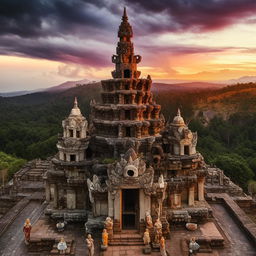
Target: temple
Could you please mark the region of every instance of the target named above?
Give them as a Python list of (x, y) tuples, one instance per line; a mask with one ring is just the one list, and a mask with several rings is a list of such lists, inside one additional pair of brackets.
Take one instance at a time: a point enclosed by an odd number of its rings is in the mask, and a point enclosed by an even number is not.
[(119, 41), (116, 48), (116, 55), (112, 55), (112, 61), (115, 65), (115, 69), (112, 73), (113, 79), (102, 80), (101, 103), (91, 101), (91, 118), (92, 122), (89, 132), (91, 136), (87, 135), (87, 122), (81, 113), (76, 100), (68, 118), (63, 121), (63, 135), (59, 139), (57, 146), (59, 152), (52, 161), (54, 168), (46, 173), (46, 197), (50, 204), (47, 213), (53, 217), (68, 216), (72, 220), (81, 220), (90, 213), (91, 217), (109, 216), (114, 222), (114, 234), (122, 232), (127, 229), (133, 229), (142, 234), (146, 228), (145, 219), (149, 214), (155, 222), (159, 218), (164, 225), (163, 232), (168, 238), (169, 232), (169, 223), (176, 222), (185, 222), (192, 219), (198, 221), (208, 217), (208, 208), (204, 198), (204, 183), (206, 172), (203, 157), (196, 151), (197, 133), (191, 132), (185, 123), (179, 110), (171, 123), (166, 123), (161, 111), (161, 106), (154, 101), (151, 89), (152, 81), (149, 75), (145, 78), (140, 78), (140, 73), (137, 69), (137, 65), (141, 60), (141, 56), (134, 54), (134, 47), (132, 42), (133, 32), (126, 13), (125, 8), (118, 33)]

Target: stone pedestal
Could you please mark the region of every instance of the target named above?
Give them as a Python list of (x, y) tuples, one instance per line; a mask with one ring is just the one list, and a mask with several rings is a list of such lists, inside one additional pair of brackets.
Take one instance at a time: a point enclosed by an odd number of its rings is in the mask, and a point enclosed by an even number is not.
[(145, 245), (145, 247), (143, 249), (143, 253), (146, 254), (151, 254), (151, 246), (149, 245)]
[(152, 243), (152, 247), (153, 251), (158, 251), (159, 253), (160, 249), (160, 244), (158, 243)]

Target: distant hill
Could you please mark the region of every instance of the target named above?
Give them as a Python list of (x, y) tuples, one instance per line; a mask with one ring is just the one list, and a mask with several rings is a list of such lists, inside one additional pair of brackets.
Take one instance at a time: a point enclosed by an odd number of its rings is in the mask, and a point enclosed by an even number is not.
[(228, 85), (230, 85), (240, 83), (247, 83), (254, 82), (252, 83), (256, 82), (256, 76), (244, 76), (236, 79), (232, 79), (222, 82)]
[[(202, 82), (190, 82), (186, 83), (153, 83), (152, 87), (152, 91), (159, 91), (157, 90), (166, 91), (182, 91), (199, 90), (213, 88), (211, 89), (221, 88), (225, 86), (225, 84), (212, 83)], [(68, 90), (77, 86), (84, 85), (98, 84), (101, 82), (99, 81), (91, 81), (87, 79), (82, 79), (84, 80), (72, 81), (68, 81), (58, 85), (44, 89), (40, 89), (28, 91), (29, 90), (11, 92), (1, 93), (0, 92), (0, 96), (5, 97), (12, 97), (19, 96), (41, 92), (47, 92), (52, 93), (61, 92), (67, 90)]]
[(177, 83), (173, 84), (163, 83), (153, 83), (152, 87), (152, 91), (159, 91), (157, 90), (164, 91), (171, 91), (169, 90), (176, 91), (187, 91), (196, 90), (215, 89), (222, 88), (226, 86), (225, 84), (214, 83), (200, 82), (189, 82), (187, 83)]
[(198, 102), (195, 107), (196, 112), (194, 113), (197, 115), (201, 115), (205, 120), (207, 122), (217, 115), (225, 118), (226, 119), (231, 115), (235, 113), (252, 113), (256, 112), (256, 83), (247, 83), (245, 84), (239, 84), (230, 86), (210, 92), (208, 92), (201, 96), (201, 98)]
[(54, 92), (67, 90), (71, 88), (78, 86), (76, 85), (81, 85), (91, 83), (93, 83), (88, 80), (89, 79), (82, 79), (84, 80), (74, 81), (68, 81), (56, 86), (51, 87), (44, 90), (45, 91), (50, 92)]

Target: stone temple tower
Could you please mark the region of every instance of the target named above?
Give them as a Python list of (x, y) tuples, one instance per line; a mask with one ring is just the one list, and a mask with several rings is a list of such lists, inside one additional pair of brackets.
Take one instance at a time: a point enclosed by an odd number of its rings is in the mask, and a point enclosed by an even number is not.
[(58, 139), (57, 148), (58, 148), (58, 152), (52, 160), (52, 169), (48, 170), (45, 177), (46, 195), (46, 199), (49, 204), (46, 211), (47, 214), (56, 219), (63, 218), (68, 221), (76, 221), (80, 220), (84, 221), (86, 218), (86, 210), (88, 206), (87, 185), (86, 180), (89, 174), (87, 168), (88, 163), (86, 159), (86, 150), (88, 146), (90, 137), (87, 134), (87, 129), (88, 123), (86, 119), (82, 114), (78, 106), (77, 100), (75, 97), (74, 105), (68, 117), (62, 121), (63, 133)]
[(98, 154), (94, 156), (113, 157), (118, 157), (121, 153), (125, 153), (132, 146), (137, 152), (146, 154), (155, 140), (164, 124), (164, 119), (160, 115), (161, 106), (155, 103), (151, 91), (152, 80), (149, 75), (147, 78), (140, 78), (140, 71), (137, 70), (137, 65), (141, 60), (141, 56), (134, 54), (134, 47), (132, 42), (133, 32), (126, 13), (125, 8), (122, 19), (118, 32), (119, 41), (116, 48), (116, 55), (112, 55), (112, 61), (115, 65), (115, 69), (112, 73), (113, 79), (110, 79), (101, 81), (102, 85), (102, 91), (101, 93), (102, 103), (97, 103), (93, 101), (91, 103), (93, 127), (91, 148)]
[(59, 159), (63, 161), (72, 162), (77, 162), (85, 160), (85, 151), (88, 146), (88, 139), (86, 139), (86, 135), (88, 123), (86, 119), (82, 114), (78, 106), (77, 100), (75, 97), (74, 105), (69, 116), (64, 120), (62, 121), (63, 131), (63, 136), (59, 140), (57, 146), (59, 153)]

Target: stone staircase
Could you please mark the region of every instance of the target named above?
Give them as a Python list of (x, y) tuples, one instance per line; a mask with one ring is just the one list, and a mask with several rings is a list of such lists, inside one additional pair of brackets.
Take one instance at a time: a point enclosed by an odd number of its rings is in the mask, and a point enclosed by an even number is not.
[(109, 245), (112, 246), (142, 246), (144, 245), (142, 236), (136, 231), (135, 230), (127, 231), (126, 229), (125, 233), (114, 234), (112, 239), (109, 241)]
[(39, 160), (41, 161), (36, 161), (35, 165), (26, 173), (26, 180), (29, 181), (43, 181), (43, 175), (50, 167), (50, 163), (47, 161)]

